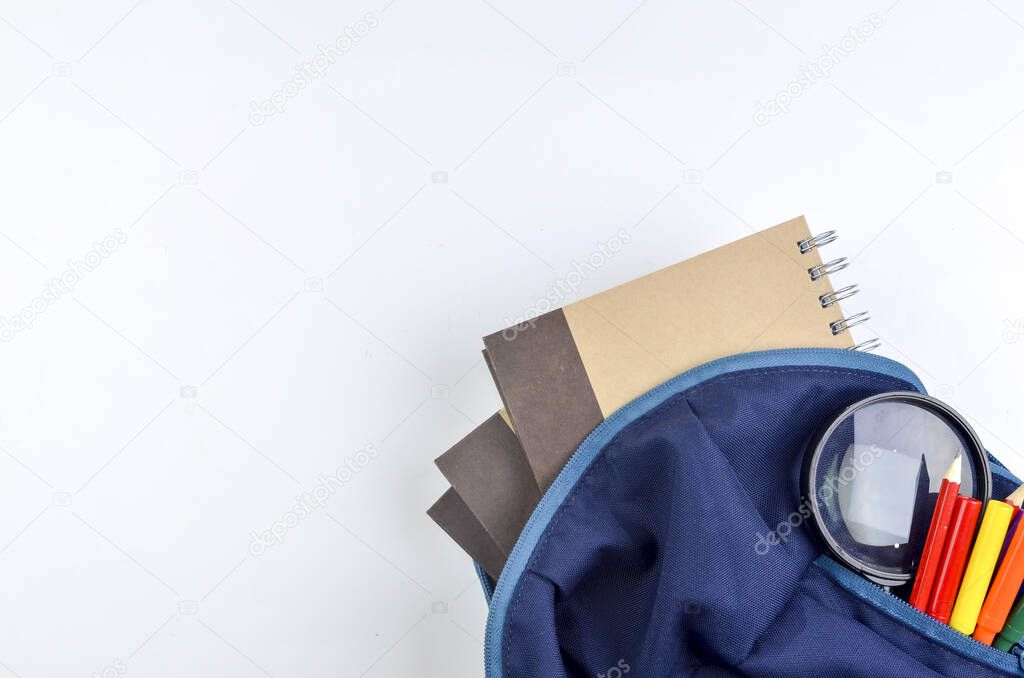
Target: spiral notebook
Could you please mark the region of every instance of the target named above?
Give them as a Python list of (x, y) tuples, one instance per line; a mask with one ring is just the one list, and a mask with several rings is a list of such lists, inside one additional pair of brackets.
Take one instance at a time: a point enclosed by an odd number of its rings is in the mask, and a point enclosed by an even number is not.
[(495, 382), (541, 490), (546, 489), (583, 438), (608, 415), (656, 385), (695, 366), (730, 354), (799, 346), (847, 348), (853, 346), (847, 328), (868, 318), (864, 313), (844, 319), (838, 302), (857, 292), (855, 285), (834, 291), (828, 276), (846, 266), (845, 258), (823, 262), (818, 250), (835, 239), (834, 231), (812, 238), (805, 218), (800, 217), (731, 243), (483, 338)]
[[(866, 312), (844, 317), (839, 302), (857, 293), (856, 284), (834, 289), (828, 277), (849, 264), (843, 257), (824, 261), (818, 249), (837, 240), (834, 230), (813, 237), (804, 218), (800, 217), (483, 338), (487, 362), (520, 444), (515, 446), (500, 441), (507, 437), (492, 418), (490, 426), (481, 426), (461, 442), (461, 464), (444, 464), (447, 453), (438, 460), (441, 468), (478, 522), (506, 552), (535, 504), (537, 494), (509, 491), (510, 480), (502, 474), (465, 474), (472, 453), (480, 466), (499, 455), (522, 454), (540, 492), (546, 489), (584, 437), (611, 413), (663, 381), (705, 362), (736, 353), (791, 347), (854, 348), (848, 329), (868, 319)], [(519, 470), (520, 465), (506, 462), (503, 466)]]

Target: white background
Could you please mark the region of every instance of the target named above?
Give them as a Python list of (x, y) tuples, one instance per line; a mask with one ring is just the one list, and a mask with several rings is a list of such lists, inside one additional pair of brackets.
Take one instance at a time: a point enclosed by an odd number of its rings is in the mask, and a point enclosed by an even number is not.
[[(882, 337), (882, 353), (908, 362), (934, 391), (968, 413), (991, 448), (1018, 472), (1023, 470), (1024, 283), (1024, 171), (1024, 5), (1020, 1), (833, 3), (511, 2), (500, 0), (321, 2), (127, 0), (101, 3), (4, 2), (0, 7), (0, 318), (16, 316), (101, 239), (121, 229), (128, 239), (56, 299), (41, 302), (32, 323), (0, 346), (0, 675), (22, 676), (480, 676), (485, 607), (469, 561), (423, 513), (446, 485), (431, 461), (500, 405), (479, 356), (480, 337), (515, 320), (619, 229), (629, 230), (632, 242), (565, 298), (566, 303), (803, 213), (816, 230), (839, 228), (843, 237), (825, 252), (854, 262), (833, 281), (863, 285), (847, 312), (871, 309), (874, 320), (856, 338)], [(250, 121), (251, 102), (268, 99), (326, 44), (369, 14), (375, 26), (316, 79), (258, 125)], [(369, 446), (378, 454), (261, 556), (250, 554), (250, 533), (268, 529), (321, 481)], [(753, 113), (874, 13), (882, 24), (815, 83), (796, 83), (788, 111), (759, 126)]]

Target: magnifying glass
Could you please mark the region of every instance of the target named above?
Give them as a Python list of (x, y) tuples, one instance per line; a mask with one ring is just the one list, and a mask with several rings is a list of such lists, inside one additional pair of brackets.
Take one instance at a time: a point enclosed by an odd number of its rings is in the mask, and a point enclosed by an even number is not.
[(990, 468), (983, 445), (974, 430), (954, 409), (934, 398), (913, 392), (895, 392), (877, 395), (855, 403), (836, 416), (808, 445), (802, 476), (802, 492), (809, 503), (814, 520), (830, 554), (841, 563), (882, 586), (893, 587), (909, 582), (916, 571), (943, 477), (958, 455), (962, 461), (961, 495), (974, 497), (986, 504), (991, 492)]

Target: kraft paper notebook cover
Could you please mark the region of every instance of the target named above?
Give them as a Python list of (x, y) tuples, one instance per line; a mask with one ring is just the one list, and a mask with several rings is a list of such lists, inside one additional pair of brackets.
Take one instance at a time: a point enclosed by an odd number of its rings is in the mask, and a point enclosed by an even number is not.
[(853, 285), (834, 294), (827, 274), (846, 265), (842, 258), (823, 266), (817, 247), (834, 239), (831, 232), (813, 240), (805, 219), (800, 217), (483, 338), (489, 368), (541, 491), (546, 489), (584, 437), (607, 416), (636, 397), (681, 372), (723, 356), (752, 351), (794, 347), (850, 348), (852, 344), (843, 315), (837, 301), (855, 292)]

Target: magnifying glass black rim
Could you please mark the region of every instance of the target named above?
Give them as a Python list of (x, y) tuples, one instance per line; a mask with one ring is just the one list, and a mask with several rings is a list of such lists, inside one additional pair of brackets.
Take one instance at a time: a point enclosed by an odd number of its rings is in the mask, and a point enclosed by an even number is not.
[(914, 392), (890, 392), (872, 396), (854, 403), (833, 418), (830, 424), (810, 442), (803, 469), (803, 489), (810, 506), (818, 533), (822, 536), (831, 555), (845, 565), (871, 580), (884, 586), (896, 586), (906, 583), (914, 576), (914, 572), (898, 573), (878, 568), (857, 558), (842, 547), (825, 527), (825, 521), (816, 498), (818, 490), (817, 472), (826, 443), (838, 427), (857, 411), (881, 402), (905, 403), (918, 406), (939, 416), (957, 429), (968, 448), (965, 452), (973, 463), (975, 492), (974, 497), (981, 500), (984, 508), (991, 497), (991, 470), (985, 449), (976, 432), (962, 416), (947, 404), (930, 396)]

